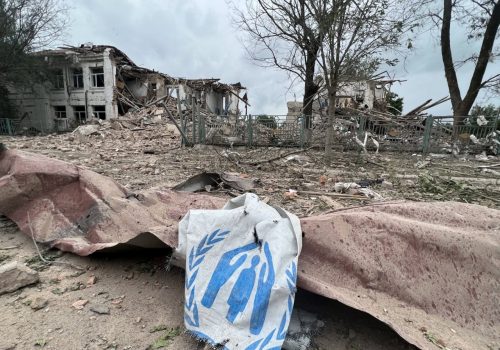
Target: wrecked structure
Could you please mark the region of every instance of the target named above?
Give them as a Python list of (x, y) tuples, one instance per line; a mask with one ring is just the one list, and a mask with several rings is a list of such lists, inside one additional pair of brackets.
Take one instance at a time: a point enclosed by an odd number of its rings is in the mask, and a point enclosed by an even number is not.
[[(341, 85), (337, 93), (336, 104), (336, 108), (352, 108), (364, 110), (375, 110), (383, 112), (387, 111), (386, 98), (390, 90), (390, 86), (396, 81), (392, 80), (380, 80), (375, 79), (371, 80), (367, 80), (348, 82)], [(322, 83), (322, 79), (317, 79), (320, 87), (320, 91), (314, 100), (313, 105), (313, 115), (320, 115), (326, 113), (328, 106), (328, 95), (326, 90), (321, 87)], [(287, 121), (294, 122), (298, 116), (302, 114), (303, 104), (301, 101), (289, 101), (287, 104), (288, 110), (287, 117)]]
[(93, 45), (89, 43), (78, 47), (68, 46), (53, 50), (47, 50), (34, 53), (48, 64), (50, 74), (45, 82), (28, 89), (12, 88), (9, 97), (19, 113), (15, 116), (10, 117), (11, 131), (19, 131), (25, 129), (32, 129), (39, 132), (66, 131), (93, 118), (104, 120), (114, 118), (147, 105), (151, 102), (167, 96), (181, 101), (172, 103), (175, 108), (185, 110), (195, 101), (199, 107), (210, 113), (220, 115), (235, 115), (239, 113), (240, 92), (247, 89), (240, 84), (223, 84), (217, 79), (194, 79), (174, 78), (166, 74), (136, 65), (125, 53), (115, 47), (107, 45)]

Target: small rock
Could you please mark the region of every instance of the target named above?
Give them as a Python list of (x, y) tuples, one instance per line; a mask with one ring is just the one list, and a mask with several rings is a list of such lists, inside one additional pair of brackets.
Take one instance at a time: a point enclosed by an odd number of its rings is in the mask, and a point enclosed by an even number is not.
[(135, 323), (140, 323), (142, 319), (142, 317), (137, 317), (135, 321)]
[(387, 188), (393, 188), (393, 183), (388, 181), (384, 180), (381, 185), (382, 187)]
[(88, 300), (82, 299), (77, 301), (72, 304), (72, 307), (78, 310), (82, 310), (84, 307), (88, 302)]
[(90, 310), (98, 314), (110, 314), (110, 308), (104, 305), (92, 305), (91, 307), (90, 305)]
[(71, 284), (68, 289), (71, 291), (76, 291), (81, 289), (85, 289), (85, 285), (81, 282), (79, 281)]
[(0, 295), (7, 293), (12, 292), (29, 285), (37, 283), (39, 279), (38, 273), (36, 271), (32, 270), (18, 262), (14, 261), (6, 264), (0, 267)]
[(30, 307), (34, 310), (36, 311), (45, 308), (48, 304), (48, 300), (44, 298), (40, 297), (36, 297), (35, 299), (31, 301)]
[(95, 275), (91, 275), (87, 281), (87, 286), (90, 286), (95, 284), (96, 282), (96, 277)]

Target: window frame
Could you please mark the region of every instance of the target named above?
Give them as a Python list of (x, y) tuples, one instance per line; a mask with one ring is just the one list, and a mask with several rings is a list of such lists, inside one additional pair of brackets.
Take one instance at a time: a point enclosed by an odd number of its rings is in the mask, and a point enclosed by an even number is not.
[[(85, 106), (75, 105), (76, 106), (72, 106), (73, 110), (73, 115), (78, 122), (85, 122), (87, 119), (87, 112), (85, 108)], [(84, 110), (79, 110), (76, 108), (81, 108)], [(83, 119), (82, 117), (83, 114)]]
[[(98, 119), (105, 120), (106, 120), (106, 106), (104, 105), (93, 105), (92, 108), (92, 112), (94, 117)], [(96, 110), (96, 107), (102, 107), (103, 110)], [(102, 115), (103, 117), (103, 118), (101, 117)]]
[(56, 69), (53, 74), (54, 74), (53, 78), (52, 87), (54, 90), (64, 90), (65, 85), (64, 78), (64, 70), (62, 69)]
[[(102, 67), (92, 67), (90, 68), (90, 72), (91, 84), (92, 88), (104, 88), (105, 86), (104, 71), (104, 67), (100, 66)], [(99, 85), (99, 79), (98, 81), (99, 76), (102, 76), (102, 86)], [(101, 72), (96, 73), (95, 70), (101, 70)]]
[[(75, 89), (84, 89), (84, 83), (83, 68), (74, 68), (72, 69), (73, 87)], [(75, 73), (78, 71), (79, 71), (79, 73)]]
[[(53, 106), (54, 110), (54, 114), (56, 119), (67, 119), (67, 109), (65, 105), (55, 105)], [(58, 110), (58, 108), (62, 108), (65, 110)]]

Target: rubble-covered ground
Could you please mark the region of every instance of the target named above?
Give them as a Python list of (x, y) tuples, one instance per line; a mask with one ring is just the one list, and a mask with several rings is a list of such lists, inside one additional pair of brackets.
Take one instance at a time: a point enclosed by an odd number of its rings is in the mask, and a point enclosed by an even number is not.
[[(133, 191), (156, 186), (173, 186), (202, 171), (225, 171), (239, 173), (241, 177), (257, 179), (256, 193), (273, 204), (281, 206), (300, 216), (312, 215), (348, 206), (359, 206), (382, 200), (457, 200), (500, 208), (500, 159), (494, 157), (478, 159), (473, 155), (456, 158), (451, 155), (432, 155), (385, 153), (364, 155), (357, 152), (337, 152), (328, 164), (321, 150), (309, 150), (289, 155), (297, 149), (263, 148), (226, 148), (209, 146), (181, 147), (179, 134), (171, 124), (134, 125), (127, 122), (113, 122), (89, 128), (90, 135), (80, 132), (28, 137), (0, 137), (0, 141), (9, 147), (45, 155), (83, 166), (113, 178)], [(0, 297), (0, 327), (2, 331), (0, 349), (149, 349), (192, 349), (203, 348), (183, 332), (183, 271), (178, 269), (165, 272), (165, 251), (120, 255), (96, 255), (84, 258), (52, 251), (45, 253), (45, 258), (66, 263), (45, 264), (39, 259), (32, 240), (19, 232), (16, 226), (4, 218), (0, 222), (0, 264), (16, 260), (40, 271), (40, 283)], [(369, 316), (328, 300), (299, 292), (297, 305), (318, 314), (325, 323), (324, 329), (315, 338), (315, 349), (413, 349), (391, 330)], [(339, 183), (357, 183), (368, 188), (369, 199), (354, 185), (339, 188)], [(231, 198), (237, 191), (212, 189), (215, 195)], [(74, 269), (68, 263), (84, 269)]]
[[(95, 127), (92, 135), (84, 136), (77, 132), (36, 137), (0, 137), (0, 141), (9, 147), (37, 153), (87, 167), (97, 172), (111, 177), (132, 191), (157, 186), (173, 186), (202, 171), (235, 172), (242, 176), (257, 179), (256, 193), (300, 216), (317, 214), (339, 206), (360, 205), (371, 203), (374, 199), (355, 199), (335, 193), (335, 183), (359, 183), (378, 194), (385, 200), (453, 200), (484, 205), (490, 207), (500, 207), (500, 157), (472, 155), (462, 155), (457, 158), (451, 154), (435, 154), (385, 153), (364, 155), (359, 152), (334, 152), (333, 158), (329, 163), (325, 161), (323, 151), (313, 149), (287, 156), (297, 149), (275, 148), (258, 148), (250, 149), (243, 147), (228, 148), (200, 145), (193, 147), (181, 147), (179, 134), (172, 124), (161, 123), (138, 127), (127, 122), (114, 122)], [(352, 187), (346, 192), (358, 194)], [(298, 194), (288, 193), (290, 189), (299, 191)], [(316, 193), (302, 195), (301, 191)], [(271, 162), (265, 161), (275, 158), (279, 159)]]

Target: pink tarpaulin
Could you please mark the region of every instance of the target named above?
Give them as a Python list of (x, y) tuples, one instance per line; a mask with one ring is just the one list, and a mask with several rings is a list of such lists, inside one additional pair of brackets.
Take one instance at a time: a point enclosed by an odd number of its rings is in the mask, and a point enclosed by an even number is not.
[[(299, 260), (299, 287), (341, 302), (354, 308), (367, 312), (390, 326), (407, 341), (423, 349), (436, 349), (441, 346), (453, 349), (489, 349), (500, 344), (500, 299), (500, 211), (480, 206), (451, 202), (418, 203), (404, 202), (341, 210), (330, 214), (301, 219), (304, 235), (302, 253)], [(146, 247), (157, 246), (160, 241), (173, 248), (177, 243), (177, 223), (191, 209), (220, 209), (226, 200), (210, 196), (160, 189), (131, 193), (111, 179), (86, 169), (58, 160), (14, 150), (0, 152), (0, 213), (14, 220), (23, 232), (60, 249), (82, 255), (126, 243)]]

